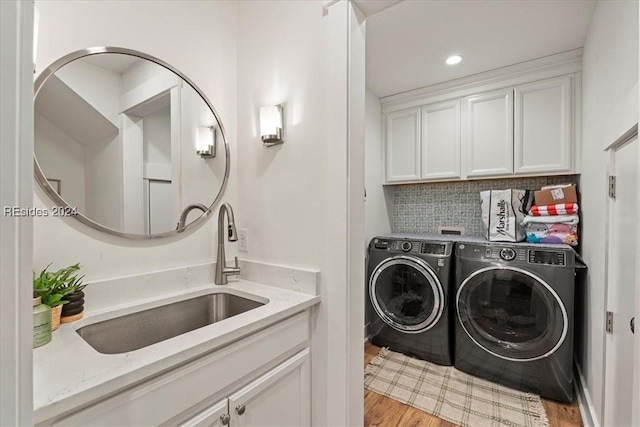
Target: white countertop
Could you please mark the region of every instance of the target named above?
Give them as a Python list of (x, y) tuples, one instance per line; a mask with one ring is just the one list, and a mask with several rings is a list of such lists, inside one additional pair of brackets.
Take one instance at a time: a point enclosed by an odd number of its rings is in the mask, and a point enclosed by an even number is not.
[[(60, 325), (59, 329), (53, 332), (53, 339), (50, 343), (34, 350), (33, 370), (35, 423), (41, 422), (99, 398), (134, 384), (149, 377), (219, 348), (312, 306), (320, 302), (320, 297), (260, 284), (240, 279), (229, 279), (229, 284), (222, 286), (210, 284), (130, 304), (120, 305), (111, 309), (87, 312), (84, 318), (76, 322)], [(119, 354), (102, 354), (97, 352), (75, 332), (80, 327), (115, 317), (198, 296), (219, 292), (225, 292), (266, 303), (265, 305), (221, 321), (135, 351)]]

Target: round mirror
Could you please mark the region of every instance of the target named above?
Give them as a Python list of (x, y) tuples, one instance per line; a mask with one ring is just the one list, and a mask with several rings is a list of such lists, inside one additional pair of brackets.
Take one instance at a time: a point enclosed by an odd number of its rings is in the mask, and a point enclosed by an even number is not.
[(72, 216), (95, 229), (128, 238), (145, 239), (170, 236), (185, 230), (204, 220), (221, 197), (228, 178), (230, 161), (229, 150), (222, 123), (208, 99), (188, 78), (161, 60), (139, 52), (121, 48), (103, 47), (78, 51), (59, 59), (41, 74), (35, 82), (35, 176), (40, 185), (57, 204), (55, 215)]

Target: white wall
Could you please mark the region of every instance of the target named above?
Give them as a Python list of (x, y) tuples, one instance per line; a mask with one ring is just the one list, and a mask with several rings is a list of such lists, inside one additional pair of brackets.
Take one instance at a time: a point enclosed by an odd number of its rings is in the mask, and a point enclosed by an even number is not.
[[(188, 85), (183, 84), (180, 95), (181, 115), (182, 119), (181, 128), (182, 141), (180, 158), (181, 168), (180, 198), (181, 206), (180, 211), (189, 204), (200, 203), (208, 207), (215, 196), (213, 191), (218, 189), (224, 178), (224, 172), (225, 157), (219, 130), (215, 118), (195, 90)], [(202, 158), (196, 154), (195, 142), (197, 137), (197, 128), (211, 126), (216, 126), (217, 147), (216, 158)], [(188, 222), (197, 218), (202, 212), (194, 209), (188, 216)], [(241, 156), (240, 149), (233, 151), (232, 156), (237, 158)], [(233, 206), (238, 211), (239, 206)], [(206, 183), (206, 185), (199, 185), (199, 183)]]
[(176, 85), (180, 80), (172, 72), (161, 66), (153, 62), (145, 60), (139, 60), (121, 74), (121, 96), (119, 100), (119, 110), (120, 112), (129, 110), (147, 101), (152, 99), (162, 93), (166, 92)]
[[(232, 149), (231, 178), (224, 199), (235, 205), (235, 163), (237, 152), (235, 148), (236, 106), (236, 69), (237, 5), (231, 2), (141, 2), (137, 1), (99, 2), (37, 1), (40, 20), (37, 74), (56, 59), (73, 51), (93, 46), (119, 46), (142, 51), (166, 61), (192, 79), (212, 102), (223, 120)], [(210, 220), (193, 233), (186, 233), (176, 238), (147, 241), (131, 241), (99, 233), (71, 219), (39, 218), (34, 221), (34, 270), (53, 262), (55, 268), (79, 262), (83, 265), (88, 281), (206, 262), (215, 261), (215, 221)], [(36, 191), (36, 205), (41, 206), (52, 204), (38, 187)], [(235, 245), (228, 244), (228, 254), (234, 256)], [(146, 24), (141, 32), (141, 16)]]
[[(390, 234), (392, 229), (393, 201), (395, 186), (383, 187), (383, 154), (384, 148), (382, 130), (382, 112), (380, 100), (368, 89), (366, 93), (365, 118), (365, 186), (366, 190), (365, 209), (365, 240), (364, 245), (368, 245), (371, 239), (376, 236)], [(365, 309), (365, 336), (369, 335), (368, 327), (370, 320), (370, 311)], [(365, 297), (367, 301), (369, 297), (365, 282)]]
[[(315, 268), (320, 268), (325, 246), (324, 238), (327, 162), (324, 83), (322, 79), (324, 31), (321, 2), (278, 2), (242, 1), (239, 11), (238, 70), (238, 123), (243, 124), (238, 128), (239, 178), (238, 210), (237, 215), (238, 225), (249, 230), (249, 258), (256, 260)], [(284, 103), (284, 144), (269, 148), (263, 148), (259, 133), (258, 111), (261, 106)], [(264, 22), (276, 22), (276, 29), (272, 28)]]
[(584, 295), (585, 313), (582, 319), (577, 319), (578, 329), (582, 334), (576, 338), (579, 345), (576, 351), (597, 419), (601, 423), (603, 419), (604, 320), (605, 306), (605, 209), (607, 205), (607, 169), (608, 155), (603, 150), (633, 125), (638, 119), (638, 1), (599, 1), (585, 43), (583, 57), (582, 159), (583, 171), (581, 176), (583, 224), (582, 246), (584, 258), (590, 269)]
[(375, 236), (391, 233), (392, 225), (394, 186), (383, 187), (383, 153), (382, 122), (382, 113), (380, 101), (371, 91), (366, 90), (365, 139), (365, 184), (367, 192), (365, 206), (365, 245)]
[[(320, 294), (323, 302), (313, 313), (312, 346), (313, 425), (356, 425), (362, 423), (362, 311), (363, 233), (348, 224), (351, 219), (364, 223), (358, 214), (363, 201), (363, 177), (354, 175), (362, 172), (363, 157), (358, 155), (362, 147), (358, 131), (348, 128), (348, 102), (361, 93), (363, 100), (354, 99), (354, 116), (364, 113), (364, 69), (361, 78), (361, 91), (353, 85), (359, 82), (348, 80), (350, 4), (344, 1), (331, 5), (327, 15), (323, 13), (322, 1), (242, 1), (239, 6), (238, 57), (238, 140), (239, 164), (237, 225), (249, 230), (248, 253), (243, 256), (249, 259), (321, 270)], [(260, 140), (258, 115), (260, 106), (284, 103), (284, 144), (265, 149)], [(350, 254), (358, 254), (352, 266), (348, 265)], [(354, 246), (349, 246), (354, 235), (358, 240)], [(349, 182), (359, 191), (352, 193)], [(354, 373), (351, 362), (359, 368)]]
[(39, 164), (45, 176), (50, 179), (61, 179), (61, 195), (72, 206), (76, 207), (81, 212), (85, 212), (85, 168), (84, 157), (85, 147), (67, 134), (41, 114), (35, 113), (35, 129), (34, 140), (35, 154), (39, 160)]
[(104, 116), (117, 128), (119, 124), (119, 102), (121, 90), (120, 75), (119, 73), (82, 61), (74, 61), (67, 64), (56, 72), (56, 76), (60, 78), (63, 82)]

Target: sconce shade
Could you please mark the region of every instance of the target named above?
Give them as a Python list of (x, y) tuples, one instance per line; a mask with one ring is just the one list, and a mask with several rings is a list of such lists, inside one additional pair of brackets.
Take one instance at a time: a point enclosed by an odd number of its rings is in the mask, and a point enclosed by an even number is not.
[(265, 145), (269, 146), (283, 143), (282, 134), (282, 105), (276, 105), (274, 106), (265, 106), (260, 108), (260, 126), (261, 138)]
[(216, 153), (215, 150), (216, 146), (215, 133), (215, 128), (211, 126), (204, 126), (197, 129), (196, 144), (196, 152), (200, 157), (204, 158), (208, 158), (215, 157)]

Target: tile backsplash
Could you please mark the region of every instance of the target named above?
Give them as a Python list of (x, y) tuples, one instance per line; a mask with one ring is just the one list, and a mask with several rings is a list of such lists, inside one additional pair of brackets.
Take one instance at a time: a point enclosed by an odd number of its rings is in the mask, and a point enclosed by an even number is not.
[(480, 191), (492, 189), (529, 189), (536, 190), (543, 186), (547, 185), (571, 182), (578, 184), (579, 175), (564, 176), (501, 179), (405, 185), (396, 187), (394, 200), (392, 232), (427, 232), (438, 233), (438, 226), (464, 227), (464, 235), (482, 236)]

